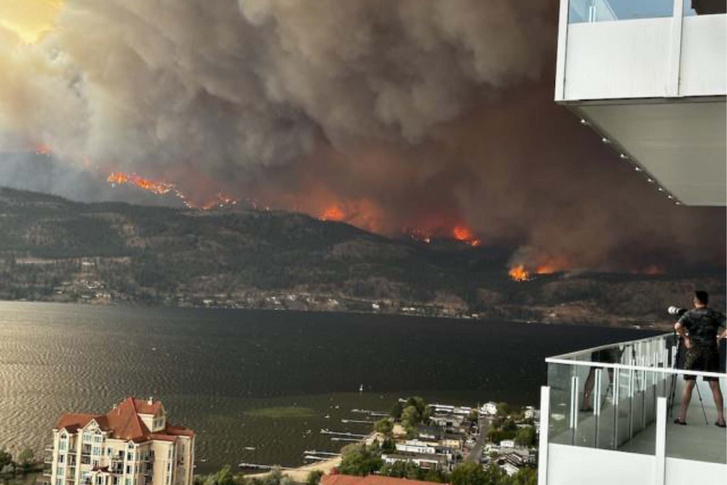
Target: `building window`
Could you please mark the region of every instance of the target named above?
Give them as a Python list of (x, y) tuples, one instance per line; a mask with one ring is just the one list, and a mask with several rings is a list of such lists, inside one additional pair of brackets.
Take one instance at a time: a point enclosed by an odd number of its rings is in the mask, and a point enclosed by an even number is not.
[(63, 485), (63, 479), (61, 478), (57, 478), (56, 483), (56, 485)]
[(92, 434), (89, 432), (84, 432), (83, 435), (83, 441), (91, 441), (92, 439)]
[(67, 441), (63, 438), (62, 437), (59, 443), (59, 450), (64, 451), (67, 449)]

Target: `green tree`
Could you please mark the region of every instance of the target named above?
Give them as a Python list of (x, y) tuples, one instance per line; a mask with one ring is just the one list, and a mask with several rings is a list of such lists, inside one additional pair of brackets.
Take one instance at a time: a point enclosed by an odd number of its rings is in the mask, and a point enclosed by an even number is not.
[(12, 455), (3, 448), (0, 448), (0, 471), (1, 471), (9, 465), (12, 465), (13, 463)]
[(391, 437), (393, 432), (393, 422), (389, 418), (385, 418), (378, 421), (374, 424), (374, 430), (379, 433), (380, 433), (386, 437)]
[(342, 451), (342, 458), (341, 463), (338, 468), (340, 473), (348, 475), (366, 476), (380, 469), (383, 463), (380, 454), (380, 448), (376, 444), (369, 446), (363, 444), (355, 444), (344, 447)]
[(537, 485), (537, 473), (535, 469), (529, 468), (522, 468), (514, 475), (510, 479), (509, 485)]
[(497, 415), (501, 417), (509, 416), (510, 412), (510, 407), (507, 403), (503, 402), (501, 402), (497, 404)]
[(493, 485), (488, 479), (488, 475), (479, 463), (471, 462), (467, 462), (459, 465), (452, 471), (451, 480), (452, 485)]
[(306, 481), (306, 485), (319, 485), (322, 477), (323, 476), (323, 472), (319, 470), (314, 470), (309, 473)]
[(232, 469), (230, 465), (226, 465), (220, 470), (217, 473), (209, 475), (204, 481), (204, 485), (234, 485), (234, 474), (232, 473)]
[(34, 460), (35, 456), (33, 450), (29, 448), (25, 448), (19, 453), (18, 458), (18, 462), (22, 467), (23, 469), (27, 471)]
[(403, 408), (402, 403), (397, 400), (393, 406), (390, 412), (390, 415), (393, 419), (398, 420), (400, 419), (403, 411)]
[(524, 427), (518, 430), (514, 438), (516, 443), (520, 446), (530, 447), (534, 446), (536, 437), (536, 433), (534, 427), (528, 426), (529, 427)]

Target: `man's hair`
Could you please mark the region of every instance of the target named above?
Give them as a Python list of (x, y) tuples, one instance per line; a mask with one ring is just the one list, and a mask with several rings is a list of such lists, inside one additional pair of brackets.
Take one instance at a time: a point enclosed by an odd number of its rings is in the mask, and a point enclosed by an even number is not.
[(695, 297), (701, 304), (706, 305), (708, 304), (709, 300), (709, 294), (705, 291), (701, 290), (697, 290), (696, 292), (695, 290)]

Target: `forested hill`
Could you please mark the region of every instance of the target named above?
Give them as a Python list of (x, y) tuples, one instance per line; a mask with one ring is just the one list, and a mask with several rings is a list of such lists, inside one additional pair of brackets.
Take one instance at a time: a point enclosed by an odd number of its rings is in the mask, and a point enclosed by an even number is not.
[(560, 274), (541, 276), (527, 282), (513, 282), (507, 275), (508, 248), (475, 248), (452, 241), (429, 245), (414, 240), (385, 238), (342, 223), (321, 221), (302, 214), (248, 210), (195, 211), (114, 203), (83, 204), (48, 195), (0, 188), (0, 299), (85, 302), (99, 304), (119, 303), (347, 311), (389, 312), (483, 318), (505, 318), (568, 323), (599, 323), (619, 325), (668, 323), (664, 308), (671, 304), (688, 304), (690, 292), (698, 285), (717, 295), (715, 306), (724, 308), (725, 278), (721, 272), (710, 275), (650, 276), (602, 274)]

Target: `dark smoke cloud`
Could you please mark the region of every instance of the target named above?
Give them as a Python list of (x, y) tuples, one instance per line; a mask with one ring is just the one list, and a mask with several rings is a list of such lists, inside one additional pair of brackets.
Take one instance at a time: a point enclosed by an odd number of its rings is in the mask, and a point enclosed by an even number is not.
[[(460, 0), (185, 0), (67, 0), (54, 31), (35, 46), (19, 46), (0, 28), (0, 69), (8, 74), (0, 88), (0, 127), (20, 139), (48, 145), (73, 173), (105, 174), (118, 169), (171, 180), (187, 191), (224, 191), (265, 204), (319, 214), (332, 204), (340, 207), (352, 223), (390, 234), (412, 228), (440, 234), (459, 224), (471, 225), (486, 243), (506, 243), (519, 248), (512, 261), (573, 268), (636, 269), (717, 264), (724, 267), (725, 247), (724, 209), (676, 208), (630, 171), (567, 111), (552, 102), (552, 69), (557, 11), (556, 1)], [(45, 190), (84, 199), (98, 197), (80, 177), (58, 175)], [(0, 170), (0, 184), (13, 184), (24, 177), (18, 171)]]

